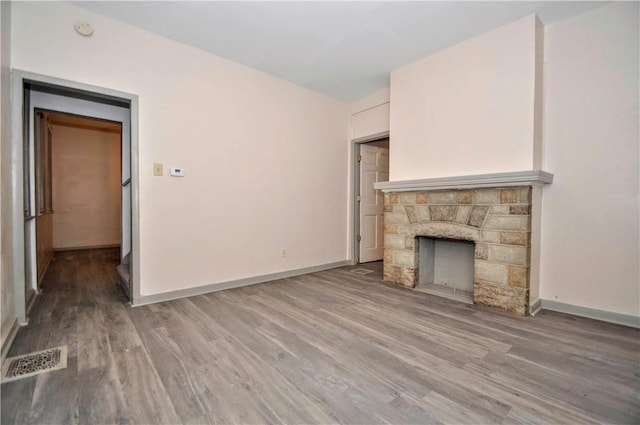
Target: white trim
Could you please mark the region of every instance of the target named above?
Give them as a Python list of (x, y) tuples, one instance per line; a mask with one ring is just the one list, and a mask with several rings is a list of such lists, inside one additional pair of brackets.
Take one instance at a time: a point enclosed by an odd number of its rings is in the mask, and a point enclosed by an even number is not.
[(640, 329), (640, 317), (586, 307), (564, 303), (552, 300), (541, 299), (541, 305), (543, 310), (549, 310), (588, 318), (627, 326)]
[(513, 186), (538, 186), (552, 183), (553, 179), (553, 174), (539, 170), (524, 171), (474, 175), (446, 177), (386, 182), (374, 183), (374, 187), (384, 192), (427, 191), (447, 189), (464, 189)]
[(335, 262), (286, 271), (263, 275), (229, 281), (189, 288), (176, 290), (157, 294), (140, 296), (134, 299), (133, 307), (178, 299), (246, 286), (312, 273), (344, 266), (349, 264), (348, 260)]
[(18, 333), (20, 326), (17, 319), (12, 322), (11, 328), (2, 346), (1, 350), (0, 359), (0, 363), (4, 362), (5, 359)]

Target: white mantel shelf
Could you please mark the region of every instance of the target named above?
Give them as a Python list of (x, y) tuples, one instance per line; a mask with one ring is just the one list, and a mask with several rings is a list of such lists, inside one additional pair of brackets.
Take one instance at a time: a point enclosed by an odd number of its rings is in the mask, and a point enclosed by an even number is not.
[(465, 189), (514, 186), (541, 186), (552, 183), (553, 179), (553, 174), (539, 170), (523, 171), (450, 177), (433, 178), (412, 180), (381, 182), (374, 184), (374, 188), (381, 190), (385, 193), (392, 192), (421, 191), (429, 191), (449, 189)]

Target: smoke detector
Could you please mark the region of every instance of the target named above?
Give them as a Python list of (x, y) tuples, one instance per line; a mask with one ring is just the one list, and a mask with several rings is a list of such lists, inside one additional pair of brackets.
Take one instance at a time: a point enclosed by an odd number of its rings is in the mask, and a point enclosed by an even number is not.
[(81, 35), (87, 37), (92, 35), (94, 31), (94, 30), (90, 23), (84, 20), (77, 20), (74, 25), (75, 30)]

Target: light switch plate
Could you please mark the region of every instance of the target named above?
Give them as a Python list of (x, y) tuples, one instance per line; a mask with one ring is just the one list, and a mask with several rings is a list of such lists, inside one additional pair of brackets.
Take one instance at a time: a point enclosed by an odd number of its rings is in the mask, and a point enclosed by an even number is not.
[(159, 163), (154, 163), (153, 166), (153, 175), (156, 176), (162, 176), (163, 174), (163, 164)]

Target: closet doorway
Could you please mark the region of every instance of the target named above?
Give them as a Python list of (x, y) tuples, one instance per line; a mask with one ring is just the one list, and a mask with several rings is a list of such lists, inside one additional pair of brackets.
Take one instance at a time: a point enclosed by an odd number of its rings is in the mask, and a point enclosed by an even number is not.
[(357, 263), (364, 263), (382, 260), (384, 251), (384, 200), (382, 192), (374, 188), (374, 183), (388, 181), (389, 177), (389, 137), (355, 144), (356, 159), (354, 176), (356, 181), (354, 186), (355, 228), (357, 232), (355, 246)]

